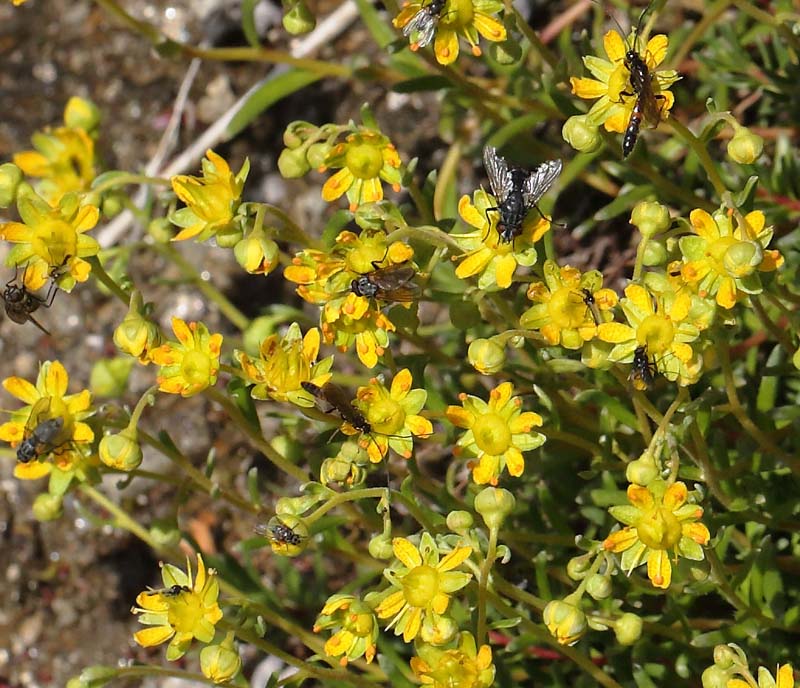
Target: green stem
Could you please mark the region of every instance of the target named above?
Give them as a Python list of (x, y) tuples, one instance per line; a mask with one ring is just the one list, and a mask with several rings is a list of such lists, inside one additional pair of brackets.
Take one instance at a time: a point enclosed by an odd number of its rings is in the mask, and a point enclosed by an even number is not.
[(215, 303), (225, 317), (241, 331), (246, 330), (250, 323), (249, 319), (226, 297), (210, 282), (203, 279), (192, 264), (184, 258), (180, 252), (170, 245), (161, 243), (154, 243), (153, 248), (178, 266), (188, 280), (211, 301)]
[(664, 65), (675, 69), (679, 68), (691, 51), (696, 43), (704, 37), (709, 29), (727, 9), (730, 4), (730, 0), (719, 0), (706, 8), (705, 12), (700, 21), (696, 23), (691, 31), (685, 39), (681, 42), (676, 51), (669, 59), (667, 65)]
[(228, 397), (215, 388), (208, 388), (204, 392), (209, 398), (221, 405), (231, 419), (248, 438), (253, 446), (263, 453), (265, 457), (283, 472), (293, 477), (300, 482), (305, 484), (309, 479), (308, 474), (300, 468), (286, 459), (267, 442), (261, 433), (252, 426)]
[(284, 225), (298, 240), (304, 247), (316, 249), (320, 249), (320, 242), (316, 239), (310, 236), (284, 211), (280, 208), (271, 204), (266, 203), (262, 203), (258, 206), (264, 209), (273, 216), (279, 219)]
[(335, 493), (323, 504), (310, 514), (303, 519), (308, 525), (312, 524), (326, 513), (337, 506), (349, 502), (375, 498), (380, 499), (386, 497), (388, 500), (388, 488), (382, 487), (378, 488), (368, 488), (355, 490), (345, 493)]
[(485, 643), (486, 635), (487, 597), (489, 575), (497, 555), (497, 545), (498, 527), (492, 527), (489, 531), (489, 538), (486, 555), (480, 567), (480, 577), (478, 583), (478, 615), (476, 637), (477, 645)]
[(92, 188), (92, 193), (101, 194), (107, 190), (115, 188), (135, 184), (148, 185), (156, 185), (169, 187), (171, 183), (169, 179), (158, 177), (152, 177), (129, 173), (122, 173), (120, 174), (115, 174), (101, 184)]
[[(111, 680), (112, 676), (121, 679), (145, 677), (155, 676), (162, 677), (173, 677), (181, 680), (181, 682), (193, 683), (198, 682), (213, 686), (219, 685), (199, 672), (192, 672), (170, 667), (163, 667), (148, 665), (137, 665), (128, 667), (105, 667), (110, 672), (106, 683)], [(137, 680), (136, 685), (142, 685)]]
[(92, 270), (92, 275), (127, 306), (130, 301), (131, 294), (122, 289), (111, 277), (105, 270), (97, 256), (90, 256), (85, 259), (90, 263)]
[(720, 176), (718, 171), (705, 146), (696, 135), (692, 132), (675, 117), (670, 117), (667, 121), (679, 137), (683, 139), (697, 156), (715, 190), (720, 198), (726, 193), (727, 189)]
[(433, 198), (433, 215), (436, 220), (441, 220), (444, 216), (444, 208), (447, 198), (447, 193), (451, 183), (455, 181), (458, 163), (461, 157), (462, 151), (461, 140), (457, 140), (449, 147), (439, 172)]
[(791, 338), (787, 336), (786, 331), (777, 326), (775, 322), (770, 318), (759, 298), (758, 295), (751, 295), (750, 300), (753, 306), (755, 312), (762, 324), (787, 353), (791, 357), (795, 353), (795, 348), (792, 344)]

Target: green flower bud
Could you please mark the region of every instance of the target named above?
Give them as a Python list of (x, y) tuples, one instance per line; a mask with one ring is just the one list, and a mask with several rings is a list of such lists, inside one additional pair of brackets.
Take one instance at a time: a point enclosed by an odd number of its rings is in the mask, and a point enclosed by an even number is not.
[(94, 665), (83, 669), (78, 677), (71, 678), (67, 683), (67, 688), (102, 688), (115, 678), (118, 678), (118, 672), (116, 668), (111, 666)]
[(287, 32), (293, 35), (299, 35), (307, 33), (313, 30), (316, 24), (316, 19), (304, 2), (301, 0), (297, 3), (284, 16), (282, 20), (283, 25)]
[(431, 645), (440, 646), (450, 642), (456, 635), (459, 629), (455, 621), (445, 615), (441, 616), (436, 615), (426, 614), (423, 621), (420, 632), (420, 637), (422, 641)]
[(283, 142), (286, 147), (290, 149), (294, 149), (300, 147), (312, 134), (318, 130), (317, 126), (305, 121), (297, 120), (290, 123), (285, 130), (283, 136)]
[(515, 64), (520, 61), (522, 54), (522, 49), (520, 41), (508, 40), (500, 43), (490, 43), (489, 48), (489, 56), (500, 65), (506, 66)]
[(151, 523), (149, 530), (150, 537), (156, 544), (165, 549), (177, 546), (182, 538), (181, 532), (178, 528), (176, 522), (172, 519), (164, 518), (162, 519), (157, 519)]
[(274, 553), (282, 556), (293, 557), (297, 556), (307, 548), (309, 540), (309, 529), (304, 519), (293, 515), (275, 515), (268, 523), (262, 532), (269, 541), (271, 548)]
[(474, 508), (483, 518), (487, 526), (491, 529), (499, 529), (503, 521), (511, 512), (515, 505), (515, 499), (512, 493), (505, 489), (492, 487), (487, 487), (480, 492), (475, 498), (474, 503)]
[(217, 244), (219, 247), (228, 249), (235, 247), (237, 243), (241, 241), (243, 237), (243, 232), (238, 223), (232, 222), (227, 226), (219, 230), (215, 235)]
[(747, 667), (747, 660), (742, 650), (736, 644), (730, 644), (724, 645), (720, 644), (715, 647), (713, 652), (714, 662), (716, 666), (722, 669), (729, 669), (738, 666)]
[(486, 375), (490, 375), (498, 372), (502, 369), (506, 362), (505, 350), (502, 344), (498, 343), (495, 338), (486, 339), (482, 338), (474, 340), (469, 346), (468, 351), (468, 359), (471, 365), (480, 373)]
[(369, 554), (374, 558), (381, 560), (390, 560), (393, 556), (392, 539), (389, 535), (381, 533), (381, 534), (375, 536), (369, 541), (368, 548)]
[(701, 681), (703, 688), (726, 688), (730, 676), (729, 672), (715, 665), (712, 665), (704, 670), (701, 676)]
[(147, 231), (150, 237), (158, 243), (168, 243), (175, 235), (174, 227), (170, 221), (164, 217), (154, 219), (148, 224)]
[(799, 370), (800, 370), (800, 349), (799, 347), (793, 355), (792, 362), (795, 367)]
[(74, 128), (81, 128), (90, 134), (96, 129), (99, 124), (101, 117), (100, 111), (95, 104), (90, 101), (79, 97), (74, 96), (69, 99), (66, 105), (64, 113), (64, 121), (67, 127)]
[(310, 171), (311, 167), (303, 149), (287, 149), (282, 151), (278, 159), (278, 168), (281, 175), (285, 178), (298, 178), (302, 177)]
[(0, 208), (7, 208), (14, 202), (20, 183), (23, 177), (22, 172), (19, 167), (12, 163), (6, 163), (0, 166)]
[(308, 148), (306, 155), (307, 162), (312, 168), (317, 169), (323, 166), (333, 147), (331, 143), (327, 141), (322, 141), (311, 144)]
[(653, 455), (646, 451), (637, 459), (629, 463), (626, 468), (626, 477), (629, 482), (642, 486), (647, 486), (654, 480), (659, 477), (660, 471)]
[(118, 349), (132, 356), (138, 357), (140, 361), (145, 364), (149, 362), (149, 358), (151, 351), (161, 345), (162, 341), (161, 332), (157, 325), (143, 315), (145, 309), (141, 293), (135, 290), (132, 294), (128, 313), (113, 334), (113, 340)]
[(358, 486), (362, 484), (366, 478), (367, 473), (365, 469), (349, 460), (345, 459), (340, 454), (335, 457), (325, 459), (322, 464), (320, 472), (320, 482), (325, 486), (338, 485), (349, 488)]
[(105, 218), (110, 219), (118, 215), (121, 211), (125, 209), (125, 204), (124, 197), (121, 193), (113, 192), (106, 195), (102, 198), (102, 213)]
[(654, 202), (642, 201), (635, 206), (631, 215), (631, 224), (638, 228), (641, 234), (647, 238), (651, 238), (669, 229), (671, 222), (668, 208), (660, 203)]
[(592, 554), (584, 554), (570, 559), (567, 564), (566, 571), (568, 576), (573, 580), (578, 581), (583, 579), (591, 567), (592, 561)]
[(651, 239), (645, 245), (643, 253), (643, 264), (648, 267), (659, 266), (665, 264), (667, 260), (667, 251), (663, 242)]
[(592, 153), (599, 149), (602, 144), (603, 140), (597, 126), (591, 123), (586, 115), (577, 115), (568, 118), (562, 128), (562, 137), (568, 144), (578, 151), (584, 153)]
[(776, 688), (776, 681), (768, 669), (759, 665), (757, 675), (758, 688)]
[(456, 510), (448, 513), (446, 520), (447, 527), (453, 532), (461, 534), (464, 533), (473, 526), (474, 520), (472, 514), (466, 511)]
[(51, 521), (59, 519), (63, 514), (63, 501), (62, 496), (43, 493), (36, 497), (32, 506), (32, 512), (35, 519), (41, 522)]
[(614, 630), (617, 641), (622, 645), (629, 646), (637, 642), (641, 638), (643, 622), (641, 618), (635, 614), (631, 613), (624, 613), (616, 622), (614, 626)]
[(129, 357), (118, 356), (113, 358), (99, 360), (93, 365), (90, 375), (90, 388), (93, 395), (106, 398), (119, 397), (126, 389), (129, 376), (135, 361)]
[(265, 235), (263, 231), (252, 233), (238, 242), (234, 247), (234, 254), (238, 263), (250, 274), (268, 274), (277, 266), (279, 257), (279, 249), (276, 243)]
[(763, 151), (764, 139), (743, 126), (738, 126), (735, 131), (734, 135), (729, 142), (727, 146), (727, 153), (734, 161), (743, 164), (751, 164), (756, 161)]
[(98, 451), (101, 461), (106, 465), (112, 468), (124, 471), (134, 470), (142, 463), (142, 452), (135, 429), (127, 428), (119, 433), (106, 435), (100, 440)]
[(609, 576), (602, 574), (594, 574), (588, 578), (586, 588), (587, 593), (595, 600), (602, 600), (608, 598), (612, 591), (612, 582)]
[(740, 278), (745, 277), (753, 273), (761, 263), (763, 259), (763, 250), (760, 244), (756, 242), (746, 241), (738, 241), (729, 247), (725, 253), (723, 260), (724, 266), (729, 275), (735, 278)]
[(203, 675), (217, 683), (227, 683), (237, 676), (242, 666), (242, 661), (234, 645), (234, 633), (229, 631), (222, 643), (205, 646), (200, 652), (200, 664)]
[(550, 633), (561, 645), (574, 645), (583, 635), (587, 629), (587, 621), (585, 615), (577, 606), (561, 600), (553, 600), (545, 606), (543, 613), (543, 620)]

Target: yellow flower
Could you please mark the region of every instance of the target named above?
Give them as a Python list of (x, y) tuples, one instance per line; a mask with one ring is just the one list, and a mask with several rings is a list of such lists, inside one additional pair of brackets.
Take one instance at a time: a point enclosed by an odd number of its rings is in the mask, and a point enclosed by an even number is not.
[(14, 155), (13, 161), (26, 175), (43, 179), (36, 189), (51, 205), (57, 205), (65, 193), (88, 191), (96, 175), (94, 143), (93, 139), (85, 129), (79, 126), (70, 126), (68, 114), (81, 99), (72, 98), (65, 109), (66, 126), (35, 133), (31, 139), (35, 150), (22, 151)]
[(200, 392), (216, 383), (219, 366), (219, 359), (223, 338), (221, 334), (211, 334), (203, 323), (187, 322), (173, 316), (171, 325), (179, 343), (169, 342), (151, 351), (151, 359), (154, 363), (161, 366), (157, 379), (161, 391), (188, 397)]
[(539, 330), (549, 345), (560, 345), (570, 349), (578, 349), (596, 336), (598, 324), (611, 320), (611, 311), (617, 304), (617, 294), (611, 289), (601, 289), (603, 275), (595, 270), (581, 275), (580, 271), (569, 266), (559, 267), (553, 260), (546, 260), (544, 266), (545, 282), (531, 283), (526, 296), (536, 303), (520, 317), (520, 327)]
[[(461, 35), (470, 44), (473, 55), (478, 56), (482, 54), (478, 45), (479, 35), (492, 42), (501, 42), (506, 40), (507, 35), (504, 25), (491, 15), (497, 14), (503, 7), (503, 3), (496, 0), (444, 0), (444, 5), (438, 15), (432, 15), (429, 6), (433, 3), (429, 0), (415, 1), (405, 3), (393, 21), (394, 27), (403, 29), (416, 18), (418, 23), (420, 13), (425, 12), (431, 16), (435, 32), (434, 53), (438, 62), (444, 65), (450, 64), (457, 59), (459, 52), (458, 36)], [(415, 50), (429, 42), (423, 31), (416, 30), (409, 36), (412, 40), (411, 49)]]
[(510, 285), (518, 265), (528, 267), (536, 262), (537, 252), (533, 245), (537, 241), (550, 229), (550, 221), (543, 217), (523, 223), (523, 233), (510, 242), (502, 242), (497, 229), (499, 213), (491, 212), (488, 220), (486, 210), (497, 207), (496, 199), (481, 189), (473, 194), (473, 202), (467, 194), (460, 199), (458, 208), (461, 218), (470, 225), (476, 228), (474, 232), (452, 235), (453, 240), (466, 252), (452, 259), (461, 261), (455, 272), (457, 277), (463, 279), (479, 274), (478, 287), (483, 290), (488, 290), (493, 288), (504, 289)]
[(524, 461), (522, 453), (537, 448), (545, 442), (545, 436), (531, 429), (542, 425), (542, 418), (538, 413), (521, 411), (521, 399), (513, 396), (513, 384), (506, 381), (491, 391), (488, 404), (479, 398), (462, 393), (459, 397), (463, 406), (449, 406), (446, 411), (447, 419), (457, 426), (468, 430), (457, 442), (457, 454), (465, 450), (477, 455), (478, 463), (472, 465), (473, 478), (477, 484), (487, 484), (496, 485), (503, 470), (507, 468), (510, 475), (518, 477), (524, 472)]
[[(47, 361), (41, 364), (35, 385), (25, 379), (14, 376), (5, 379), (2, 384), (9, 393), (27, 405), (14, 412), (10, 421), (0, 425), (0, 440), (8, 442), (15, 447), (28, 438), (37, 425), (50, 419), (62, 419), (61, 428), (56, 437), (45, 445), (46, 453), (53, 453), (55, 467), (67, 473), (84, 459), (82, 449), (94, 440), (94, 432), (83, 420), (95, 413), (91, 406), (91, 393), (87, 390), (67, 396), (68, 374), (59, 361)], [(42, 461), (47, 454), (41, 454), (38, 461), (17, 464), (14, 471), (15, 476), (21, 479), (35, 479), (51, 473), (52, 465)]]
[(191, 566), (187, 556), (186, 573), (171, 564), (162, 564), (162, 578), (165, 589), (142, 591), (136, 598), (136, 606), (131, 609), (132, 613), (140, 615), (138, 621), (150, 627), (134, 633), (134, 640), (143, 647), (150, 647), (170, 641), (166, 655), (168, 660), (175, 661), (184, 655), (193, 639), (209, 644), (214, 638), (215, 626), (223, 616), (217, 601), (219, 589), (216, 573), (213, 569), (206, 569), (201, 554), (197, 553), (197, 573), (193, 580)]
[(11, 222), (0, 224), (0, 238), (17, 244), (8, 254), (6, 261), (8, 265), (26, 265), (24, 283), (30, 290), (37, 290), (45, 284), (54, 269), (58, 269), (57, 284), (62, 290), (69, 291), (78, 282), (87, 281), (91, 267), (82, 258), (95, 255), (101, 250), (97, 241), (85, 233), (96, 225), (99, 219), (99, 209), (92, 204), (81, 205), (78, 195), (69, 193), (62, 196), (55, 208), (50, 205), (28, 187), (26, 192), (22, 187), (17, 198), (17, 210), (23, 222)]
[(551, 634), (561, 645), (570, 646), (575, 644), (587, 632), (587, 619), (585, 613), (579, 608), (579, 602), (572, 603), (569, 597), (563, 600), (556, 599), (548, 602), (543, 611), (543, 621)]
[(170, 221), (183, 229), (172, 239), (176, 241), (194, 238), (201, 242), (225, 230), (235, 230), (235, 217), (239, 208), (242, 190), (250, 168), (247, 158), (238, 173), (234, 175), (224, 159), (209, 149), (202, 161), (202, 177), (183, 175), (176, 175), (171, 180), (173, 191), (186, 207), (178, 210), (170, 215)]
[(646, 562), (649, 578), (655, 587), (666, 589), (670, 586), (672, 571), (669, 554), (679, 555), (691, 560), (700, 561), (704, 558), (702, 547), (708, 543), (710, 534), (706, 526), (697, 521), (703, 516), (703, 509), (695, 504), (687, 503), (688, 493), (684, 483), (676, 482), (668, 487), (662, 480), (655, 480), (647, 487), (631, 484), (626, 492), (631, 506), (617, 506), (609, 508), (609, 513), (615, 518), (625, 524), (624, 528), (609, 535), (602, 544), (606, 550), (616, 553), (622, 552), (621, 567), (629, 576), (633, 569)]
[[(758, 679), (758, 688), (794, 688), (795, 684), (794, 677), (794, 671), (792, 665), (787, 663), (778, 667), (774, 678), (765, 667), (760, 666), (757, 673)], [(752, 688), (752, 683), (740, 678), (732, 678), (727, 681), (726, 688)]]
[(203, 675), (218, 684), (231, 682), (239, 673), (242, 666), (242, 660), (235, 646), (234, 641), (235, 634), (231, 631), (227, 633), (225, 638), (221, 643), (207, 646), (200, 651), (200, 662)]
[(424, 405), (427, 398), (427, 391), (423, 389), (411, 389), (412, 377), (409, 369), (402, 369), (395, 375), (389, 390), (376, 378), (371, 379), (369, 386), (359, 387), (355, 404), (362, 412), (371, 426), (373, 433), (365, 440), (369, 444), (365, 447), (371, 462), (378, 463), (386, 454), (389, 447), (405, 458), (411, 458), (413, 446), (412, 436), (429, 436), (433, 430), (431, 422), (418, 414)]
[(310, 409), (314, 404), (314, 398), (302, 388), (301, 383), (306, 381), (320, 387), (330, 380), (331, 375), (329, 371), (333, 361), (332, 355), (318, 362), (321, 332), (316, 328), (312, 328), (303, 336), (298, 323), (292, 323), (286, 332), (282, 337), (277, 334), (270, 335), (261, 342), (259, 349), (259, 358), (253, 359), (242, 351), (234, 351), (234, 357), (241, 367), (246, 381), (255, 385), (251, 390), (251, 396), (256, 399), (273, 399), (277, 401), (287, 401)]
[(692, 384), (699, 377), (702, 367), (701, 355), (695, 352), (691, 344), (698, 339), (700, 331), (689, 319), (692, 300), (687, 290), (673, 291), (667, 287), (655, 297), (639, 284), (631, 284), (625, 290), (625, 297), (619, 303), (630, 325), (614, 322), (599, 324), (597, 335), (601, 340), (615, 345), (608, 355), (608, 360), (615, 362), (633, 363), (636, 350), (644, 347), (648, 361), (669, 380), (684, 385)]
[(471, 555), (473, 548), (466, 546), (455, 548), (440, 560), (439, 548), (429, 533), (425, 532), (421, 536), (419, 548), (406, 538), (393, 538), (392, 545), (395, 556), (401, 564), (399, 570), (385, 569), (384, 574), (396, 591), (389, 595), (374, 609), (379, 619), (393, 618), (386, 629), (394, 628), (395, 635), (403, 635), (404, 642), (410, 642), (422, 632), (423, 637), (437, 634), (438, 626), (448, 620), (443, 616), (448, 608), (451, 594), (466, 586), (472, 575), (468, 573), (452, 571)]
[(489, 688), (494, 680), (495, 668), (492, 662), (492, 654), (490, 646), (484, 644), (478, 649), (474, 638), (470, 632), (459, 633), (457, 647), (450, 649), (444, 649), (425, 644), (418, 646), (418, 656), (410, 659), (410, 666), (418, 681), (424, 686), (432, 688)]
[(374, 659), (377, 648), (376, 643), (379, 632), (377, 620), (371, 607), (356, 597), (344, 594), (335, 594), (327, 600), (312, 629), (317, 633), (324, 629), (337, 629), (325, 643), (324, 650), (326, 655), (333, 657), (341, 657), (339, 661), (342, 666), (363, 656), (369, 664)]
[(690, 220), (695, 236), (685, 236), (680, 239), (679, 245), (685, 261), (681, 268), (681, 276), (688, 284), (696, 285), (699, 297), (715, 296), (717, 305), (729, 309), (748, 294), (759, 294), (763, 289), (758, 273), (773, 271), (783, 265), (784, 259), (778, 250), (765, 250), (773, 235), (772, 227), (765, 227), (765, 215), (760, 211), (750, 212), (733, 228), (730, 215), (720, 211), (712, 215), (701, 209), (695, 209), (690, 214)]
[[(596, 79), (571, 77), (572, 92), (580, 98), (597, 99), (587, 115), (587, 122), (598, 126), (602, 124), (607, 131), (623, 133), (628, 126), (634, 106), (638, 98), (631, 85), (629, 68), (625, 63), (625, 55), (628, 50), (635, 49), (636, 33), (631, 34), (626, 43), (617, 31), (611, 30), (603, 36), (604, 48), (609, 61), (593, 56), (584, 56), (583, 63)], [(674, 102), (674, 95), (668, 90), (671, 85), (681, 78), (675, 70), (656, 70), (657, 66), (665, 59), (669, 39), (664, 35), (656, 35), (648, 41), (643, 57), (651, 76), (653, 92), (658, 96), (657, 107), (661, 119), (666, 118)]]
[(388, 138), (376, 131), (361, 127), (360, 132), (350, 134), (344, 142), (340, 142), (331, 149), (319, 171), (335, 168), (342, 168), (327, 180), (322, 189), (322, 198), (328, 202), (334, 201), (346, 193), (351, 211), (355, 211), (362, 204), (383, 200), (382, 179), (392, 186), (394, 192), (399, 192), (401, 177), (400, 169), (401, 161), (397, 151)]

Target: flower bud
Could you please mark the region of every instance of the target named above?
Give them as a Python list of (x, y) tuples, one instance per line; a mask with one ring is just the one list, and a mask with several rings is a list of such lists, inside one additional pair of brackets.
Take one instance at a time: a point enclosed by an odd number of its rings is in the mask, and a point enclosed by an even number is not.
[(641, 636), (643, 623), (641, 618), (635, 614), (631, 613), (624, 613), (616, 622), (614, 626), (614, 630), (617, 641), (622, 645), (629, 646), (637, 642)]
[[(762, 666), (759, 665), (757, 675), (758, 688), (776, 688), (776, 681), (769, 670)], [(789, 684), (793, 683), (792, 678), (792, 674), (790, 671), (789, 676)]]
[(461, 534), (465, 533), (470, 528), (474, 525), (474, 520), (472, 514), (466, 511), (457, 510), (449, 512), (446, 518), (447, 527), (453, 532)]
[(704, 670), (701, 676), (701, 681), (703, 688), (726, 688), (730, 677), (729, 672), (724, 670), (716, 665), (712, 665)]
[(90, 388), (93, 396), (110, 398), (121, 396), (126, 389), (129, 376), (135, 361), (129, 357), (118, 356), (111, 358), (98, 360), (93, 366), (90, 375)]
[(443, 645), (449, 642), (455, 637), (458, 630), (458, 624), (446, 615), (441, 616), (437, 615), (426, 614), (423, 621), (420, 632), (420, 637), (423, 642), (438, 646)]
[(100, 111), (95, 104), (88, 100), (74, 96), (70, 98), (65, 107), (64, 116), (64, 121), (67, 127), (74, 128), (80, 128), (91, 134), (97, 127), (101, 119), (101, 115)]
[(267, 525), (265, 531), (273, 553), (283, 556), (292, 557), (297, 556), (305, 550), (309, 541), (309, 529), (304, 519), (294, 515), (283, 515), (273, 517)]
[(303, 0), (300, 0), (283, 16), (282, 23), (287, 32), (293, 35), (299, 35), (307, 33), (313, 30), (316, 24), (316, 19)]
[(543, 620), (550, 633), (561, 645), (574, 645), (587, 630), (587, 621), (584, 613), (574, 605), (561, 600), (553, 600), (545, 606), (543, 613)]
[(0, 166), (0, 208), (7, 208), (14, 202), (18, 188), (23, 176), (19, 167), (12, 163), (6, 163)]
[(734, 135), (729, 142), (727, 146), (727, 153), (734, 161), (743, 164), (751, 164), (756, 161), (763, 151), (763, 146), (764, 142), (763, 138), (742, 126), (737, 126)]
[(746, 241), (738, 241), (727, 249), (724, 256), (723, 263), (725, 269), (731, 277), (740, 278), (745, 277), (753, 273), (761, 263), (763, 259), (763, 250), (761, 246), (758, 242)]
[(392, 540), (391, 536), (382, 533), (371, 538), (368, 545), (368, 550), (371, 557), (381, 560), (387, 560), (393, 558), (393, 553)]
[(63, 514), (63, 501), (62, 496), (43, 493), (36, 497), (32, 506), (32, 512), (35, 519), (41, 522), (56, 520), (60, 518)]
[(154, 520), (151, 524), (148, 532), (153, 542), (157, 545), (164, 549), (177, 547), (182, 537), (181, 532), (176, 523), (173, 519), (165, 518), (160, 518)]
[(149, 224), (148, 222), (147, 232), (150, 237), (158, 243), (169, 243), (175, 235), (174, 227), (170, 221), (165, 217), (153, 219)]
[(490, 375), (499, 372), (506, 363), (506, 359), (504, 347), (494, 338), (487, 339), (483, 338), (475, 339), (469, 346), (468, 351), (468, 359), (471, 365), (480, 373), (486, 375)]
[(308, 148), (306, 155), (308, 163), (313, 169), (318, 169), (325, 164), (325, 162), (333, 147), (331, 143), (327, 141), (321, 141), (311, 144)]
[(308, 173), (311, 168), (304, 149), (290, 149), (286, 148), (280, 154), (278, 160), (278, 168), (281, 175), (285, 178), (299, 178)]
[(200, 664), (203, 675), (217, 683), (227, 683), (237, 676), (242, 666), (242, 661), (234, 645), (233, 632), (229, 632), (221, 643), (206, 646), (200, 652)]
[(603, 140), (597, 127), (591, 123), (586, 115), (577, 115), (568, 118), (562, 128), (562, 137), (568, 144), (578, 151), (584, 153), (592, 153), (599, 149)]
[(586, 588), (587, 593), (595, 600), (602, 600), (608, 598), (612, 591), (612, 583), (609, 576), (601, 574), (594, 574), (588, 578)]
[(746, 657), (739, 647), (733, 644), (728, 644), (724, 645), (720, 644), (715, 647), (713, 652), (714, 662), (716, 666), (722, 669), (729, 669), (738, 665), (746, 668), (747, 662)]
[(503, 521), (511, 512), (515, 505), (515, 499), (512, 493), (505, 489), (492, 487), (487, 487), (480, 492), (475, 498), (474, 503), (474, 508), (483, 518), (487, 526), (491, 529), (499, 529)]
[(506, 66), (515, 64), (520, 61), (522, 54), (521, 42), (514, 40), (508, 40), (498, 43), (491, 43), (489, 47), (489, 57), (495, 61), (500, 65)]
[(671, 221), (668, 208), (660, 203), (654, 202), (642, 201), (635, 206), (631, 214), (631, 222), (640, 232), (645, 238), (651, 238), (660, 233), (664, 232), (670, 227)]
[(349, 488), (358, 486), (362, 484), (366, 478), (366, 470), (362, 467), (338, 455), (335, 457), (325, 459), (322, 464), (320, 472), (320, 482), (325, 486), (338, 485)]
[(112, 219), (125, 209), (125, 199), (124, 195), (118, 192), (110, 192), (102, 198), (102, 213), (105, 219)]
[(102, 688), (118, 677), (118, 673), (117, 668), (112, 666), (95, 665), (84, 668), (81, 672), (79, 676), (71, 678), (67, 683), (67, 688)]
[(125, 353), (139, 358), (140, 362), (148, 364), (151, 351), (161, 345), (162, 341), (161, 332), (157, 325), (143, 315), (144, 307), (141, 293), (135, 290), (132, 294), (128, 313), (113, 334), (113, 340), (116, 346)]
[(643, 264), (648, 267), (659, 266), (664, 264), (667, 259), (667, 251), (663, 242), (658, 240), (649, 240), (644, 247), (643, 256)]
[(317, 131), (318, 127), (308, 122), (301, 120), (295, 120), (288, 125), (283, 134), (283, 142), (286, 147), (290, 149), (294, 149), (300, 147), (308, 137)]
[(135, 429), (127, 428), (119, 433), (106, 435), (100, 440), (98, 451), (101, 461), (106, 465), (112, 468), (124, 471), (132, 471), (142, 463), (142, 452)]
[(655, 458), (650, 452), (644, 452), (639, 458), (629, 463), (626, 468), (626, 477), (629, 482), (642, 486), (647, 486), (659, 476), (659, 469), (656, 463)]
[(243, 232), (241, 226), (236, 222), (231, 222), (231, 223), (217, 231), (215, 235), (217, 245), (221, 248), (225, 248), (228, 249), (233, 248), (243, 239)]
[(566, 571), (568, 576), (573, 580), (578, 581), (583, 579), (590, 568), (592, 563), (592, 554), (584, 554), (570, 559), (567, 564)]
[(268, 274), (278, 265), (279, 251), (277, 244), (262, 232), (253, 232), (238, 242), (234, 247), (234, 254), (238, 263), (250, 274)]

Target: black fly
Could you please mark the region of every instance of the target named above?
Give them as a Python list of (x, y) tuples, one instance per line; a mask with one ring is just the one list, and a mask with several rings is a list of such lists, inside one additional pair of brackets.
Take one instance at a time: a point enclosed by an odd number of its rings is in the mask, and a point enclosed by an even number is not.
[[(21, 463), (27, 463), (44, 455), (57, 448), (62, 443), (58, 442), (64, 426), (64, 418), (59, 416), (40, 420), (49, 408), (49, 398), (45, 397), (37, 402), (32, 409), (25, 430), (24, 438), (17, 447), (16, 452), (17, 460)], [(46, 403), (46, 407), (41, 405)]]
[(497, 223), (497, 229), (502, 243), (509, 243), (522, 233), (524, 220), (530, 210), (534, 208), (538, 209), (537, 202), (552, 186), (562, 170), (562, 163), (559, 159), (545, 162), (532, 171), (509, 165), (505, 159), (498, 155), (494, 147), (487, 145), (484, 149), (483, 158), (491, 189), (498, 203), (498, 207), (488, 208), (486, 212), (495, 211), (499, 213), (500, 217)]
[(293, 546), (299, 546), (303, 540), (303, 536), (295, 531), (284, 523), (280, 522), (279, 523), (270, 525), (256, 525), (254, 529), (257, 534), (267, 537), (275, 543)]
[(415, 301), (420, 297), (421, 289), (413, 280), (417, 272), (415, 268), (408, 264), (392, 265), (380, 268), (377, 261), (373, 261), (374, 271), (362, 275), (356, 279), (352, 280), (350, 288), (352, 292), (358, 296), (389, 302), (408, 303)]
[(414, 51), (421, 47), (425, 47), (433, 40), (437, 26), (442, 16), (447, 0), (432, 0), (429, 4), (422, 6), (419, 10), (402, 29), (403, 35), (408, 38), (412, 39), (410, 46), (411, 50)]
[(4, 291), (0, 297), (4, 302), (5, 311), (10, 320), (18, 324), (23, 324), (29, 320), (45, 334), (50, 335), (49, 331), (40, 324), (32, 315), (40, 307), (49, 308), (52, 304), (58, 289), (55, 283), (51, 282), (46, 296), (42, 298), (28, 290), (23, 281), (21, 285), (16, 284), (16, 272), (14, 278), (6, 283)]
[(655, 359), (651, 360), (647, 353), (647, 346), (643, 345), (635, 348), (629, 379), (636, 390), (645, 391), (652, 386), (657, 369)]
[(591, 312), (595, 325), (599, 325), (601, 321), (600, 313), (593, 292), (589, 289), (585, 287), (581, 289), (582, 300)]
[(347, 394), (341, 387), (329, 382), (320, 387), (308, 381), (302, 381), (301, 385), (303, 389), (319, 400), (324, 402), (337, 411), (342, 420), (350, 425), (357, 431), (363, 434), (370, 434), (373, 428), (361, 412), (354, 407)]
[(146, 594), (151, 595), (155, 595), (159, 594), (165, 597), (176, 597), (185, 592), (191, 592), (191, 589), (185, 585), (174, 584), (168, 588), (156, 589), (148, 590)]

